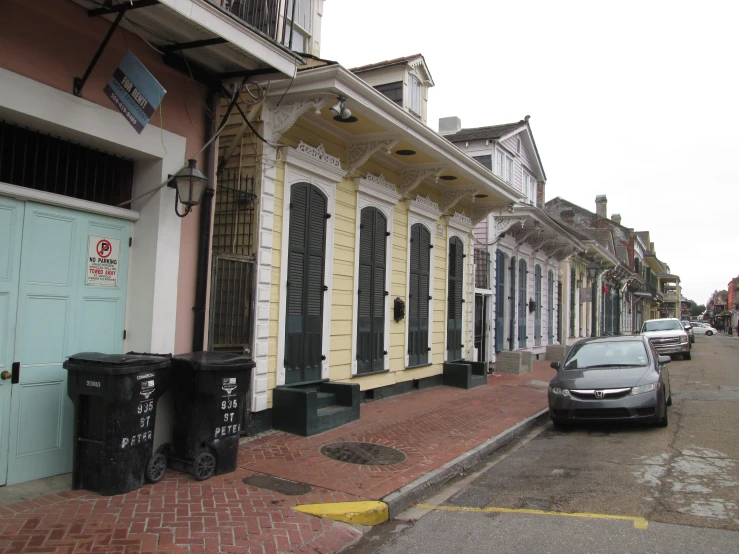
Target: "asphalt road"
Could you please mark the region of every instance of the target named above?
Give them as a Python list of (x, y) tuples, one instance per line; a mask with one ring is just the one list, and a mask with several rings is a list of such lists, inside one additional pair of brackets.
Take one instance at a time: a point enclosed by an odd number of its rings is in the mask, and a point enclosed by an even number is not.
[(558, 431), (549, 423), (428, 500), (365, 535), (350, 551), (356, 553), (542, 552), (571, 554), (600, 552), (637, 553), (739, 553), (739, 338), (722, 336), (697, 336), (691, 361), (675, 360), (668, 366), (674, 398), (668, 428), (605, 425)]

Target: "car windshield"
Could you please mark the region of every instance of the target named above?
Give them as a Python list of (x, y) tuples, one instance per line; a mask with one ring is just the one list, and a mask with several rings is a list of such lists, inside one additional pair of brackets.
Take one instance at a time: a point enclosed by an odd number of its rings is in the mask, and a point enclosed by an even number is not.
[(648, 362), (646, 350), (642, 342), (632, 341), (610, 341), (608, 342), (589, 342), (574, 346), (563, 366), (564, 370), (584, 369), (602, 367), (633, 367), (646, 366)]
[(652, 331), (675, 330), (681, 330), (682, 328), (679, 321), (675, 320), (656, 320), (654, 321), (648, 321), (644, 323), (642, 331), (645, 332)]

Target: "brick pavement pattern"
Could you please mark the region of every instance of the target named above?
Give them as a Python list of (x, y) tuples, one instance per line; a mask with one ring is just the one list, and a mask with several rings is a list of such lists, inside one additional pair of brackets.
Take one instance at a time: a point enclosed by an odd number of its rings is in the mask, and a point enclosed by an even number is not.
[[(346, 524), (307, 516), (291, 509), (298, 504), (379, 499), (454, 458), (547, 406), (545, 383), (555, 374), (546, 362), (538, 362), (526, 375), (490, 375), (488, 385), (469, 390), (436, 387), (362, 405), (360, 420), (315, 437), (305, 438), (278, 432), (269, 433), (240, 445), (238, 471), (199, 482), (189, 475), (169, 470), (162, 481), (123, 495), (105, 497), (85, 491), (70, 491), (0, 507), (0, 554), (145, 553), (273, 553), (284, 552), (319, 553), (337, 552), (360, 537), (360, 531)], [(402, 450), (408, 458), (403, 463), (386, 466), (366, 466), (332, 461), (319, 453), (322, 445), (344, 441), (373, 442)], [(313, 485), (312, 492), (299, 496), (288, 496), (246, 485), (241, 480), (259, 472)]]

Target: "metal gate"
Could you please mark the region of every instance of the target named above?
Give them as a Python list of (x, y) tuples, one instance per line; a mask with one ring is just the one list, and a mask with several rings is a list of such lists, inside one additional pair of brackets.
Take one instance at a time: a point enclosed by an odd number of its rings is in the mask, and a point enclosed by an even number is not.
[(242, 353), (251, 351), (253, 330), (255, 247), (253, 241), (255, 234), (255, 204), (254, 177), (241, 175), (238, 170), (224, 170), (218, 181), (214, 217), (212, 247), (213, 252), (211, 286), (209, 342), (209, 349)]

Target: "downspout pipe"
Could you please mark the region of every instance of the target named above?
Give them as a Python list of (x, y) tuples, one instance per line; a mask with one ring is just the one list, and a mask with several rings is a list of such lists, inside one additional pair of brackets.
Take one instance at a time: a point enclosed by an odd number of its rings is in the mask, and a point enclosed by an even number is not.
[[(199, 234), (196, 273), (196, 282), (192, 346), (192, 352), (204, 351), (204, 343), (206, 312), (207, 288), (212, 219), (213, 199), (215, 194), (217, 161), (217, 141), (213, 141), (208, 147), (206, 154), (206, 162), (208, 183), (202, 197), (199, 213)], [(210, 92), (208, 98), (211, 113), (217, 113), (219, 94), (214, 92)], [(211, 137), (217, 131), (214, 119), (209, 126), (209, 133)]]

